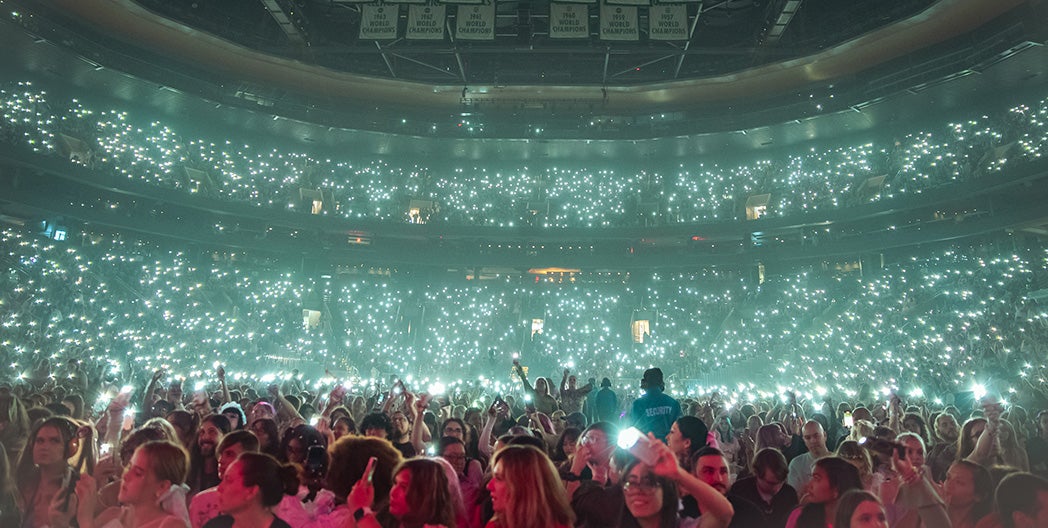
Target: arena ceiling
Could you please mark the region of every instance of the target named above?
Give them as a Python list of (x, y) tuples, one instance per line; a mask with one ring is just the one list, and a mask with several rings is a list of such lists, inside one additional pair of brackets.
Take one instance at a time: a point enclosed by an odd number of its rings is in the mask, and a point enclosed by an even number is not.
[[(362, 41), (355, 31), (361, 5), (334, 0), (195, 2), (188, 0), (6, 0), (19, 12), (8, 20), (24, 31), (0, 31), (7, 53), (0, 57), (4, 75), (14, 79), (25, 72), (51, 77), (67, 86), (158, 108), (167, 114), (205, 116), (203, 120), (320, 146), (354, 145), (375, 153), (396, 154), (398, 149), (456, 157), (571, 158), (703, 155), (740, 149), (767, 148), (888, 128), (1040, 89), (1048, 82), (1044, 6), (1019, 0), (895, 0), (887, 2), (782, 1), (772, 0), (688, 3), (689, 21), (697, 21), (691, 39), (670, 50), (665, 42), (605, 42), (596, 35), (582, 41), (553, 40), (541, 30), (547, 2), (496, 2), (498, 28), (494, 41), (470, 45), (447, 38), (438, 42)], [(299, 14), (306, 39), (294, 39), (271, 7)], [(793, 13), (777, 40), (768, 37), (786, 9)]]

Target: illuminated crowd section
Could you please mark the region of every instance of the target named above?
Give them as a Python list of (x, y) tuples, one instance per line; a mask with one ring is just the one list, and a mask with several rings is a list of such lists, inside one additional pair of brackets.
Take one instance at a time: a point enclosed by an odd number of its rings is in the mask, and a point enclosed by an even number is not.
[[(178, 126), (118, 109), (93, 108), (77, 100), (59, 100), (29, 82), (3, 85), (0, 96), (3, 117), (0, 140), (28, 146), (41, 153), (62, 153), (62, 135), (82, 141), (91, 153), (80, 161), (99, 171), (125, 176), (129, 180), (266, 207), (312, 212), (301, 198), (301, 188), (325, 190), (334, 202), (322, 214), (394, 222), (418, 221), (408, 213), (411, 200), (429, 200), (436, 206), (426, 220), (455, 225), (566, 227), (606, 227), (727, 221), (745, 217), (743, 204), (751, 195), (770, 194), (766, 215), (780, 216), (845, 207), (865, 202), (918, 194), (933, 187), (987, 175), (1043, 155), (1048, 147), (1048, 97), (993, 113), (956, 116), (956, 120), (931, 128), (890, 135), (875, 143), (841, 145), (827, 149), (804, 147), (792, 152), (766, 156), (757, 150), (742, 164), (696, 160), (650, 160), (650, 166), (632, 170), (613, 160), (577, 163), (467, 162), (448, 168), (402, 158), (387, 159), (349, 154), (331, 157), (286, 149), (265, 150), (228, 137), (190, 137), (178, 131)], [(185, 168), (206, 173), (206, 184), (193, 183)], [(534, 202), (549, 204), (535, 214)], [(883, 184), (871, 185), (883, 175)]]
[[(673, 393), (701, 394), (716, 387), (735, 398), (769, 397), (789, 386), (806, 395), (829, 390), (853, 396), (862, 385), (942, 396), (980, 384), (1005, 393), (1046, 384), (1041, 373), (1048, 335), (1048, 307), (1028, 298), (1048, 287), (1048, 251), (995, 243), (924, 252), (863, 276), (815, 268), (787, 271), (759, 285), (743, 272), (714, 271), (640, 277), (611, 273), (584, 275), (574, 282), (537, 282), (524, 277), (477, 281), (439, 276), (415, 277), (407, 274), (303, 277), (275, 264), (232, 260), (204, 252), (173, 251), (142, 242), (94, 236), (80, 241), (58, 242), (8, 228), (0, 232), (0, 355), (7, 374), (28, 380), (71, 358), (82, 358), (88, 371), (103, 373), (116, 383), (140, 382), (159, 366), (197, 386), (211, 380), (216, 363), (225, 364), (233, 380), (269, 381), (287, 375), (293, 367), (316, 374), (328, 369), (361, 382), (396, 374), (420, 383), (510, 383), (509, 366), (515, 354), (537, 375), (558, 376), (565, 367), (584, 377), (609, 377), (634, 386), (641, 370), (656, 364), (667, 371)], [(650, 322), (650, 332), (638, 344), (630, 323), (642, 317)], [(314, 326), (304, 321), (303, 308), (322, 312)], [(536, 319), (542, 319), (542, 333), (533, 333)]]

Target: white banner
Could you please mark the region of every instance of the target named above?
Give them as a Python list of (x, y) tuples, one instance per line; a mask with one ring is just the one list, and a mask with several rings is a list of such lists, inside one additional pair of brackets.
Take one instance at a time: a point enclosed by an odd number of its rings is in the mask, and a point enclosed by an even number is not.
[(495, 40), (495, 4), (487, 5), (461, 6), (457, 7), (455, 36), (463, 40)]
[(549, 34), (551, 38), (589, 38), (589, 9), (587, 5), (574, 4), (550, 3)]
[(650, 7), (649, 12), (649, 38), (652, 40), (671, 41), (688, 39), (688, 23), (686, 6), (682, 4), (660, 4)]
[(399, 5), (363, 5), (362, 10), (359, 38), (367, 40), (391, 40), (397, 38), (399, 11)]
[(446, 6), (429, 6), (411, 5), (409, 7), (408, 22), (406, 34), (406, 39), (427, 40), (441, 40), (444, 38)]
[(638, 15), (637, 6), (612, 6), (605, 4), (600, 5), (600, 36), (601, 40), (624, 41), (634, 41), (639, 40)]

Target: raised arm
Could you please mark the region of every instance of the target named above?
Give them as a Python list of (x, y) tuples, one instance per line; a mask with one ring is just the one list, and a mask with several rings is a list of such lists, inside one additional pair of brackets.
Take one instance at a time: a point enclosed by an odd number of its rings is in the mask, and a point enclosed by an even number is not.
[(232, 401), (231, 395), (226, 383), (224, 366), (219, 366), (217, 370), (217, 374), (221, 387), (223, 398), (223, 404), (228, 403)]
[[(676, 456), (668, 446), (649, 433), (648, 438), (652, 448), (657, 455), (656, 463), (653, 469), (656, 474), (674, 480), (682, 490), (695, 498), (701, 512), (703, 521), (702, 526), (715, 527), (726, 527), (731, 521), (734, 514), (733, 507), (726, 497), (708, 484), (698, 479), (680, 466)], [(707, 516), (711, 516), (713, 520), (707, 520)]]
[(153, 402), (149, 401), (155, 391), (156, 385), (164, 373), (164, 369), (157, 369), (153, 374), (148, 383), (145, 391), (142, 396), (142, 400), (140, 404), (140, 408), (144, 412), (151, 408)]
[(569, 369), (564, 369), (562, 379), (560, 385), (560, 393), (559, 395), (561, 399), (563, 399), (567, 390), (567, 382), (569, 375)]
[(428, 436), (429, 431), (423, 419), (424, 413), (428, 406), (429, 396), (426, 394), (422, 394), (414, 400), (411, 410), (413, 414), (413, 420), (411, 438), (411, 443), (419, 455), (425, 454), (427, 446), (425, 436)]
[(270, 394), (274, 401), (274, 405), (276, 409), (277, 415), (284, 423), (294, 425), (301, 423), (305, 423), (305, 421), (299, 413), (284, 396), (281, 391), (279, 385), (275, 384), (271, 384), (268, 389)]
[(526, 391), (527, 392), (533, 395), (535, 394), (535, 390), (528, 380), (525, 372), (518, 360), (514, 359), (513, 362), (513, 367), (520, 378), (523, 384)]

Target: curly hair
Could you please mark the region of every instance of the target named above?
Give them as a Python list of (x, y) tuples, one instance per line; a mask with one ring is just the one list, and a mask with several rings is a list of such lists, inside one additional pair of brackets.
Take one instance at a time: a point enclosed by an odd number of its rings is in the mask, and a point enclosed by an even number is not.
[(388, 496), (392, 485), (393, 471), (403, 460), (401, 453), (388, 440), (375, 437), (347, 436), (341, 438), (329, 448), (330, 461), (327, 479), (327, 487), (338, 499), (347, 497), (353, 485), (363, 477), (369, 458), (373, 456), (377, 459), (376, 466), (372, 481), (375, 491), (376, 503), (375, 510), (379, 510), (388, 504)]

